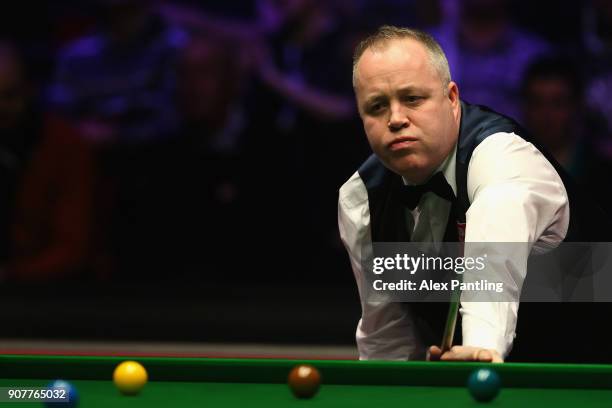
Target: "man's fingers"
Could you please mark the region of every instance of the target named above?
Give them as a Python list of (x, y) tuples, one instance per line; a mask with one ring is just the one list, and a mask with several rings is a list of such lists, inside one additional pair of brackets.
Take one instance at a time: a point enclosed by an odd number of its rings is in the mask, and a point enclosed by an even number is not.
[(442, 353), (441, 349), (437, 346), (430, 346), (427, 352), (426, 360), (429, 361), (436, 361), (440, 360)]
[(439, 346), (430, 346), (427, 352), (427, 356), (426, 357), (427, 361), (477, 361), (484, 362), (503, 363), (503, 359), (501, 357), (496, 351), (492, 350), (468, 346), (454, 346), (449, 350), (443, 353)]
[(474, 360), (477, 361), (491, 362), (493, 358), (492, 353), (487, 350), (480, 349), (476, 351)]
[(440, 360), (445, 361), (472, 361), (491, 362), (495, 359), (492, 354), (489, 350), (477, 348), (469, 347), (458, 346), (454, 346), (440, 357)]

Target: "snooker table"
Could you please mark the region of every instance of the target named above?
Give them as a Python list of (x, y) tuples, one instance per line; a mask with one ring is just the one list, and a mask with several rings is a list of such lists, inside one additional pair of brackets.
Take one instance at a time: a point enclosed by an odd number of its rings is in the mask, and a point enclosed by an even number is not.
[[(465, 384), (469, 374), (474, 368), (491, 365), (479, 363), (417, 362), (385, 362), (329, 360), (233, 359), (158, 357), (46, 356), (4, 355), (0, 357), (0, 387), (44, 387), (52, 379), (61, 378), (71, 381), (80, 394), (80, 407), (120, 408), (125, 407), (199, 407), (313, 407), (368, 407), (474, 407), (484, 405), (471, 399)], [(582, 365), (505, 363), (494, 366), (502, 379), (502, 389), (497, 398), (488, 404), (494, 407), (548, 407), (563, 408), (612, 407), (612, 365)], [(149, 381), (139, 396), (123, 396), (115, 388), (111, 378), (114, 366), (127, 359), (138, 360), (148, 369)], [(318, 368), (322, 376), (322, 385), (318, 394), (310, 400), (297, 400), (291, 393), (286, 383), (288, 372), (297, 363), (308, 363)], [(0, 407), (42, 407), (40, 402), (1, 402)]]

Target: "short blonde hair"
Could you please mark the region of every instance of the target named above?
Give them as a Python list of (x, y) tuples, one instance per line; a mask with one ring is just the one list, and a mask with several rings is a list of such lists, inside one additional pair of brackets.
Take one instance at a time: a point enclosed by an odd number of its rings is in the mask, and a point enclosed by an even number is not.
[(396, 26), (383, 25), (377, 31), (360, 42), (355, 49), (353, 60), (353, 87), (356, 87), (357, 81), (357, 66), (360, 59), (366, 50), (373, 48), (384, 49), (391, 40), (406, 39), (412, 39), (422, 44), (429, 55), (430, 63), (440, 77), (445, 91), (451, 80), (450, 70), (448, 62), (443, 50), (437, 41), (429, 34), (416, 29), (395, 27)]

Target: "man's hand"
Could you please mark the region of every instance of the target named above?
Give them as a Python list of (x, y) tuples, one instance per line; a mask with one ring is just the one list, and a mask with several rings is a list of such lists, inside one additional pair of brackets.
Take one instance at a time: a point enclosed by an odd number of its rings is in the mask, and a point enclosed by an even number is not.
[(503, 360), (500, 354), (496, 350), (475, 347), (467, 346), (454, 346), (443, 354), (442, 351), (438, 346), (431, 346), (427, 353), (427, 361), (475, 361), (484, 362), (503, 363)]

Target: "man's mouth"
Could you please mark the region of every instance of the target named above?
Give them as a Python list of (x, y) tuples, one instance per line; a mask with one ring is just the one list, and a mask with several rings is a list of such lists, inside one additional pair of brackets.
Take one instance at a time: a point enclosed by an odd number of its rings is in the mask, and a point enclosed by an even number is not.
[(413, 144), (419, 140), (418, 138), (409, 136), (402, 136), (404, 137), (399, 137), (395, 139), (391, 142), (388, 145), (389, 150), (394, 151), (395, 151), (411, 147)]

